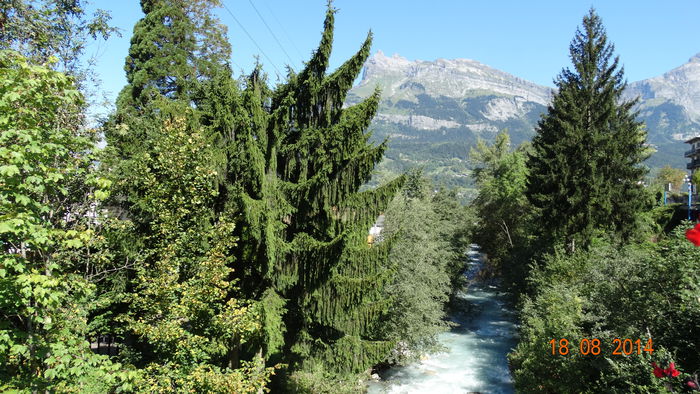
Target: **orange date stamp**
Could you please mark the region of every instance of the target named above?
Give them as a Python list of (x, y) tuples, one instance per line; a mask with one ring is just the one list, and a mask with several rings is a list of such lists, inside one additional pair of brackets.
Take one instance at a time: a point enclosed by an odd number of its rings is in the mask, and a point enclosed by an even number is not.
[(578, 346), (564, 337), (559, 339), (553, 339), (548, 342), (551, 346), (551, 354), (565, 356), (570, 354), (574, 351), (578, 350), (579, 354), (586, 356), (590, 355), (597, 356), (602, 354), (607, 355), (615, 355), (624, 356), (646, 352), (652, 354), (654, 350), (652, 338), (648, 338), (645, 342), (641, 339), (618, 338), (614, 338), (611, 343), (606, 346), (599, 338), (584, 338), (578, 341)]

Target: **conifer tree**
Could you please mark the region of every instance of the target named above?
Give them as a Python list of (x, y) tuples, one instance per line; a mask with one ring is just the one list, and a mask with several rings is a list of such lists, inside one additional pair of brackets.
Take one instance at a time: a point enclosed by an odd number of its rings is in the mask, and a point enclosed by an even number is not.
[(382, 285), (389, 279), (390, 272), (383, 268), (390, 242), (369, 249), (365, 241), (369, 228), (400, 186), (401, 178), (375, 190), (359, 192), (359, 187), (370, 179), (372, 168), (381, 160), (386, 144), (375, 146), (367, 141), (371, 135), (365, 131), (378, 107), (379, 91), (358, 105), (343, 109), (344, 99), (369, 54), (371, 39), (370, 34), (358, 52), (332, 73), (326, 75), (333, 38), (334, 10), (329, 6), (319, 47), (300, 74), (290, 74), (287, 82), (268, 92), (259, 69), (249, 76), (241, 102), (246, 116), (240, 116), (228, 150), (233, 159), (230, 163), (231, 198), (240, 214), (239, 230), (240, 244), (238, 259), (246, 264), (244, 269), (238, 271), (243, 289), (260, 303), (263, 316), (264, 335), (259, 342), (268, 360), (284, 359), (295, 369), (321, 364), (336, 372), (354, 372), (366, 369), (384, 358), (393, 343), (373, 337), (373, 329), (389, 302), (380, 298)]
[(120, 101), (127, 100), (138, 106), (156, 94), (176, 99), (189, 100), (193, 98), (196, 86), (200, 81), (210, 79), (221, 65), (227, 63), (230, 56), (230, 46), (226, 40), (224, 27), (211, 15), (210, 8), (220, 5), (217, 0), (179, 1), (141, 0), (141, 6), (145, 15), (135, 26), (125, 67), (127, 74), (128, 85), (120, 96)]
[[(214, 156), (217, 174), (222, 173), (225, 165), (218, 138), (224, 128), (231, 125), (231, 108), (237, 94), (229, 63), (231, 48), (225, 37), (226, 29), (211, 12), (212, 8), (220, 4), (218, 0), (175, 1), (155, 0), (141, 0), (144, 17), (136, 23), (125, 65), (127, 84), (118, 95), (115, 114), (108, 120), (105, 130), (109, 153), (105, 159), (105, 163), (112, 173), (123, 179), (144, 175), (130, 172), (139, 165), (131, 161), (153, 148), (149, 144), (149, 130), (162, 126), (162, 119), (157, 120), (153, 115), (161, 110), (165, 99), (196, 109), (188, 112), (188, 122), (196, 122), (206, 130), (205, 137), (216, 152)], [(119, 205), (135, 218), (133, 210), (140, 206), (138, 194), (129, 188), (116, 192), (111, 204)]]
[(139, 132), (143, 128), (133, 124), (146, 109), (147, 103), (161, 96), (194, 104), (198, 108), (206, 105), (201, 101), (206, 101), (207, 91), (214, 79), (231, 76), (229, 61), (231, 49), (226, 37), (226, 29), (211, 13), (212, 8), (219, 5), (219, 0), (174, 1), (156, 0), (141, 0), (141, 6), (145, 15), (135, 26), (125, 66), (127, 84), (118, 95), (115, 123), (122, 126), (111, 128), (113, 132), (107, 135), (112, 146), (120, 149), (139, 144), (142, 136)]
[(640, 164), (646, 158), (643, 146), (646, 136), (640, 123), (635, 120), (636, 115), (631, 109), (636, 101), (622, 101), (622, 94), (626, 85), (618, 57), (614, 56), (614, 46), (608, 42), (606, 33), (599, 16), (592, 9), (583, 19), (582, 29), (578, 29), (569, 49), (574, 69), (564, 69), (555, 81), (558, 89), (546, 113), (538, 124), (537, 133), (533, 141), (533, 152), (528, 159), (529, 174), (527, 185), (527, 196), (534, 206), (541, 209), (541, 227), (550, 233), (545, 235), (566, 243), (569, 251), (575, 250), (576, 244), (587, 245), (597, 229), (609, 229), (627, 236), (644, 202), (644, 191), (639, 183), (646, 171)]
[(150, 387), (166, 390), (220, 392), (253, 392), (262, 388), (271, 372), (255, 364), (232, 362), (237, 342), (255, 336), (260, 326), (255, 308), (240, 297), (232, 272), (236, 264), (234, 258), (237, 241), (234, 229), (236, 216), (225, 209), (222, 180), (226, 167), (225, 151), (219, 138), (232, 123), (231, 116), (237, 93), (228, 64), (230, 48), (224, 37), (224, 29), (212, 15), (210, 7), (219, 3), (213, 0), (181, 1), (142, 0), (145, 17), (136, 24), (126, 67), (128, 84), (119, 95), (116, 113), (107, 125), (108, 153), (104, 164), (114, 182), (113, 208), (118, 207), (130, 244), (114, 253), (137, 266), (119, 303), (111, 308), (120, 316), (111, 324), (124, 332), (122, 340), (126, 348), (121, 356), (144, 370)]

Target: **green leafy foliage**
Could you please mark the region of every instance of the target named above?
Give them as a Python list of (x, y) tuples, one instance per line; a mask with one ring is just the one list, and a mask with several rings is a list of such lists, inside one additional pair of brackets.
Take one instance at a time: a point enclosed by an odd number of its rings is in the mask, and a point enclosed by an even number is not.
[(674, 191), (678, 192), (682, 191), (683, 182), (685, 177), (687, 176), (687, 172), (684, 170), (676, 168), (666, 165), (658, 171), (652, 182), (652, 185), (658, 187), (662, 188), (662, 190), (668, 189), (668, 185), (671, 184), (671, 189), (667, 191)]
[[(219, 214), (213, 209), (218, 193), (215, 153), (195, 119), (192, 109), (180, 102), (171, 102), (163, 99), (148, 104), (156, 108), (149, 123), (153, 126), (147, 132), (147, 147), (117, 168), (114, 186), (115, 192), (129, 196), (130, 216), (126, 221), (124, 231), (141, 246), (137, 251), (121, 251), (134, 259), (137, 267), (134, 277), (129, 277), (131, 290), (121, 298), (127, 305), (126, 312), (116, 317), (116, 323), (123, 323), (123, 338), (132, 338), (134, 345), (124, 348), (122, 357), (143, 369), (146, 388), (166, 392), (175, 387), (182, 390), (229, 392), (256, 392), (265, 386), (274, 368), (265, 368), (260, 363), (239, 365), (235, 349), (260, 331), (259, 313), (253, 305), (235, 296), (239, 292), (231, 276), (235, 262), (231, 252), (236, 246), (235, 225), (228, 214)], [(141, 174), (126, 178), (119, 174)]]
[(56, 67), (79, 80), (85, 70), (81, 65), (81, 57), (89, 39), (107, 39), (110, 35), (119, 33), (116, 28), (109, 26), (110, 14), (103, 10), (96, 10), (91, 19), (87, 19), (85, 13), (85, 0), (46, 0), (42, 1), (30, 0), (20, 0), (18, 1), (3, 1), (0, 13), (0, 49), (13, 50), (28, 58), (30, 62), (37, 64), (49, 63), (52, 58), (57, 61), (50, 64), (51, 67)]
[(395, 273), (390, 283), (384, 290), (384, 297), (393, 301), (380, 328), (382, 335), (393, 340), (397, 345), (388, 358), (389, 362), (402, 363), (415, 360), (429, 352), (439, 349), (436, 335), (449, 327), (446, 318), (446, 308), (453, 291), (464, 283), (460, 281), (464, 263), (466, 216), (466, 209), (456, 202), (456, 196), (443, 190), (434, 193), (432, 186), (419, 170), (409, 173), (402, 193), (394, 199), (387, 210), (383, 237), (394, 239), (388, 262)]
[(132, 212), (138, 213), (139, 228), (147, 230), (133, 235), (143, 239), (143, 248), (138, 256), (139, 264), (134, 281), (135, 291), (128, 296), (130, 312), (125, 316), (129, 331), (147, 344), (148, 355), (142, 354), (141, 362), (158, 360), (158, 364), (173, 363), (185, 369), (225, 357), (233, 340), (244, 341), (258, 329), (257, 318), (249, 306), (230, 296), (234, 291), (229, 278), (232, 271), (231, 249), (236, 246), (236, 239), (232, 236), (234, 224), (225, 217), (214, 218), (211, 207), (217, 194), (216, 173), (212, 168), (212, 152), (201, 132), (188, 126), (188, 107), (176, 103), (162, 102), (152, 124), (162, 123), (149, 138), (149, 149), (133, 158), (131, 171), (142, 174), (140, 178), (120, 179), (114, 184), (118, 191), (127, 189), (141, 198), (132, 202), (139, 209)]
[[(530, 223), (537, 242), (531, 244), (526, 294), (522, 296), (520, 342), (509, 358), (517, 389), (524, 392), (579, 393), (653, 393), (681, 389), (681, 378), (664, 380), (653, 375), (652, 362), (665, 366), (674, 361), (679, 369), (692, 372), (699, 369), (696, 331), (700, 321), (700, 293), (698, 287), (698, 250), (685, 239), (682, 229), (678, 228), (666, 238), (659, 234), (672, 228), (673, 208), (660, 207), (644, 213), (651, 204), (640, 182), (645, 170), (640, 164), (649, 153), (643, 148), (644, 128), (635, 122), (630, 103), (619, 102), (625, 83), (599, 18), (592, 9), (570, 46), (574, 70), (564, 70), (557, 81), (559, 89), (548, 112), (541, 121), (528, 158), (527, 198), (538, 210)], [(640, 340), (642, 346), (629, 354), (615, 354), (615, 340)], [(600, 354), (585, 354), (580, 345), (586, 341), (600, 340)], [(656, 179), (665, 183), (678, 181), (678, 174), (669, 168)], [(560, 354), (561, 339), (569, 341), (568, 354)], [(643, 350), (650, 337), (653, 341), (653, 352)]]
[(700, 171), (694, 171), (692, 174), (691, 179), (691, 183), (693, 183), (695, 185), (700, 185), (700, 175)]
[(318, 364), (312, 368), (293, 372), (290, 377), (286, 382), (283, 392), (304, 394), (360, 394), (366, 392), (366, 387), (362, 382), (367, 378), (366, 374), (351, 374), (339, 378), (337, 374), (328, 372), (322, 365)]
[(219, 134), (230, 132), (231, 118), (224, 111), (238, 91), (232, 82), (228, 62), (231, 47), (225, 40), (225, 29), (210, 12), (216, 1), (175, 2), (143, 1), (142, 6), (145, 16), (136, 24), (126, 65), (128, 85), (120, 93), (115, 114), (107, 124), (108, 153), (104, 161), (107, 173), (114, 182), (114, 195), (109, 201), (112, 211), (120, 213), (108, 246), (115, 249), (111, 257), (136, 266), (135, 273), (123, 278), (126, 283), (117, 290), (104, 286), (106, 311), (101, 317), (103, 327), (118, 329), (123, 346), (120, 356), (143, 371), (146, 385), (156, 391), (185, 390), (227, 392), (259, 392), (266, 385), (275, 367), (265, 368), (260, 357), (249, 357), (250, 362), (240, 362), (240, 352), (242, 344), (260, 337), (261, 322), (268, 320), (264, 305), (248, 301), (237, 285), (235, 251), (238, 247), (237, 214), (227, 202), (226, 184), (227, 153)]
[[(523, 391), (554, 392), (663, 392), (662, 381), (652, 375), (651, 361), (663, 366), (672, 361), (689, 373), (700, 369), (697, 328), (700, 324), (700, 292), (698, 270), (700, 251), (684, 238), (683, 228), (677, 228), (669, 239), (655, 245), (630, 245), (621, 250), (605, 244), (593, 247), (590, 251), (569, 255), (558, 253), (548, 256), (534, 268), (529, 278), (535, 293), (524, 301), (522, 316), (521, 341), (510, 357), (517, 387)], [(654, 353), (636, 350), (630, 355), (613, 355), (615, 338), (641, 339), (645, 346), (648, 338), (653, 338)], [(577, 347), (583, 338), (602, 340), (601, 356), (582, 355)], [(552, 355), (550, 340), (565, 338), (571, 342), (571, 353), (567, 355)]]
[[(400, 176), (378, 187), (361, 191), (386, 150), (386, 141), (375, 145), (367, 129), (379, 105), (379, 91), (354, 106), (344, 108), (347, 94), (370, 52), (371, 34), (353, 56), (333, 73), (327, 73), (333, 38), (334, 9), (328, 8), (321, 43), (304, 70), (271, 89), (258, 67), (239, 86), (231, 76), (225, 30), (211, 12), (216, 0), (179, 1), (143, 0), (144, 17), (136, 24), (126, 65), (128, 83), (119, 96), (116, 111), (105, 124), (106, 151), (96, 152), (97, 131), (83, 128), (86, 104), (74, 81), (83, 78), (77, 65), (87, 36), (112, 34), (104, 12), (85, 22), (80, 1), (13, 2), (0, 13), (2, 48), (16, 48), (31, 57), (30, 61), (12, 51), (0, 50), (0, 240), (4, 249), (0, 266), (0, 389), (4, 391), (89, 392), (219, 392), (256, 393), (268, 391), (279, 362), (289, 362), (289, 372), (277, 386), (298, 392), (357, 392), (359, 373), (389, 358), (400, 341), (418, 354), (435, 348), (435, 335), (444, 328), (444, 307), (453, 289), (459, 287), (465, 241), (466, 210), (457, 203), (456, 193), (433, 189), (417, 175), (389, 210), (391, 229), (386, 241), (369, 247), (366, 232), (394, 198), (406, 179)], [(95, 355), (87, 339), (99, 333), (115, 336), (119, 356)], [(76, 78), (55, 71), (61, 67)]]
[(480, 245), (482, 250), (488, 257), (488, 268), (494, 274), (501, 274), (510, 285), (523, 289), (523, 280), (526, 275), (527, 267), (525, 262), (532, 246), (532, 220), (536, 212), (525, 196), (528, 172), (526, 164), (529, 145), (524, 144), (513, 151), (510, 146), (510, 139), (507, 131), (503, 131), (497, 135), (493, 144), (489, 145), (480, 140), (470, 153), (470, 159), (473, 163), (475, 181), (479, 188), (477, 196), (471, 203), (476, 217), (476, 222), (472, 229), (474, 242)]
[[(642, 393), (675, 392), (682, 389), (682, 379), (690, 378), (700, 370), (697, 329), (700, 325), (700, 293), (698, 271), (698, 249), (683, 237), (688, 222), (671, 231), (678, 221), (678, 210), (672, 206), (651, 208), (649, 194), (640, 183), (645, 170), (640, 164), (650, 153), (643, 147), (644, 127), (633, 120), (632, 103), (619, 101), (625, 85), (599, 17), (591, 10), (570, 46), (574, 70), (565, 69), (557, 80), (559, 90), (540, 124), (533, 144), (511, 151), (507, 134), (499, 134), (491, 146), (480, 141), (471, 153), (479, 193), (473, 204), (477, 217), (474, 238), (510, 281), (520, 298), (521, 315), (520, 342), (509, 357), (517, 391), (553, 393)], [(673, 361), (681, 376), (655, 377), (651, 363), (666, 367)], [(615, 339), (641, 342), (630, 354), (615, 355)], [(600, 341), (600, 354), (586, 355), (579, 345), (592, 340)], [(660, 174), (659, 182), (678, 182), (678, 173), (670, 170)], [(568, 340), (567, 354), (560, 354), (560, 340)], [(653, 352), (644, 350), (650, 337), (653, 341)]]
[(269, 382), (270, 376), (274, 374), (274, 368), (264, 368), (263, 360), (259, 359), (254, 362), (244, 362), (241, 367), (235, 370), (222, 369), (212, 365), (200, 364), (193, 367), (185, 367), (188, 373), (183, 373), (183, 365), (166, 363), (167, 364), (151, 364), (145, 370), (145, 379), (137, 391), (147, 393), (196, 392), (219, 393), (234, 393), (251, 394), (269, 391), (265, 388)]
[(136, 377), (105, 358), (92, 353), (86, 340), (89, 304), (95, 288), (79, 273), (90, 261), (89, 248), (92, 244), (94, 220), (84, 212), (92, 210), (94, 218), (97, 196), (107, 193), (108, 183), (97, 177), (92, 162), (94, 131), (80, 128), (82, 96), (76, 89), (71, 78), (45, 67), (32, 65), (16, 52), (2, 50), (0, 54), (0, 146), (0, 237), (3, 247), (0, 268), (0, 354), (2, 389), (42, 390), (48, 387), (67, 389), (95, 384), (106, 391), (127, 384)]

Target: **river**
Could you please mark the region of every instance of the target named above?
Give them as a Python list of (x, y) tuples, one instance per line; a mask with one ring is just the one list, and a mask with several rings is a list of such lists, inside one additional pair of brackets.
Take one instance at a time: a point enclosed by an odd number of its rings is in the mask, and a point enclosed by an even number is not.
[(515, 313), (510, 307), (504, 294), (493, 284), (475, 281), (476, 274), (482, 267), (477, 245), (472, 245), (468, 254), (470, 260), (468, 269), (465, 273), (471, 284), (457, 295), (461, 301), (459, 309), (451, 314), (450, 319), (459, 325), (439, 336), (440, 343), (446, 348), (445, 352), (433, 354), (420, 361), (406, 366), (393, 367), (381, 373), (381, 380), (369, 382), (368, 394), (431, 393), (514, 393), (513, 383), (508, 369), (507, 354), (517, 343), (517, 327)]

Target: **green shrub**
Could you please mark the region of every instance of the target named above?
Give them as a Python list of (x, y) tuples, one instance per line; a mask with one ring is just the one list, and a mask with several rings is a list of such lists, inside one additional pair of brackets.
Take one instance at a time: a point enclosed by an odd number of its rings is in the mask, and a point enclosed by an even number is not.
[[(684, 238), (684, 227), (674, 231), (668, 239), (658, 244), (641, 244), (618, 248), (601, 242), (589, 251), (568, 255), (561, 253), (550, 254), (533, 266), (529, 280), (534, 293), (522, 303), (521, 342), (509, 356), (517, 390), (524, 392), (620, 392), (662, 392), (667, 389), (663, 384), (672, 382), (680, 388), (680, 378), (658, 379), (652, 373), (652, 361), (662, 366), (674, 361), (679, 368), (694, 374), (700, 367), (700, 251)], [(641, 339), (641, 354), (614, 355), (616, 339)], [(601, 340), (601, 354), (593, 356), (580, 354), (579, 345), (584, 338)], [(568, 355), (552, 354), (551, 340), (563, 338), (570, 342)], [(649, 337), (653, 339), (653, 352), (643, 351)]]

